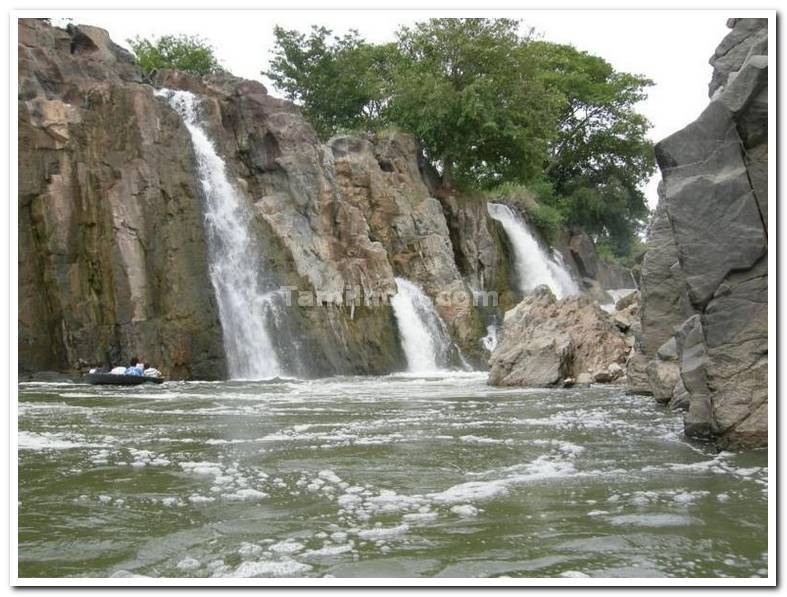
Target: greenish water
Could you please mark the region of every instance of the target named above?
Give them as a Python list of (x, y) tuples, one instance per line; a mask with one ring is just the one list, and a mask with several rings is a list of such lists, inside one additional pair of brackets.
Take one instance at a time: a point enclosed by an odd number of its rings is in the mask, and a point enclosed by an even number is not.
[(23, 384), (19, 385), (19, 576), (178, 576), (495, 577), (612, 576), (743, 577), (767, 575), (767, 458), (765, 453), (721, 454), (683, 439), (680, 417), (618, 388), (535, 390), (490, 388), (479, 373), (438, 378), (388, 377), (254, 383), (178, 383), (123, 389), (71, 384)]

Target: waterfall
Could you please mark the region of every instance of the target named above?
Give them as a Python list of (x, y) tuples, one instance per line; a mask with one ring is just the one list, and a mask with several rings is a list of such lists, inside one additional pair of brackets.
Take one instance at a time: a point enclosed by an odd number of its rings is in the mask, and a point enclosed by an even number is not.
[(562, 257), (556, 250), (550, 256), (540, 245), (525, 223), (515, 215), (513, 211), (506, 205), (493, 203), (487, 203), (488, 212), (491, 217), (501, 223), (512, 245), (515, 259), (515, 267), (521, 291), (525, 295), (540, 285), (547, 285), (558, 299), (571, 295), (579, 293), (579, 288), (562, 261)]
[(190, 92), (162, 89), (155, 93), (165, 98), (181, 117), (190, 135), (196, 159), (197, 170), (204, 197), (204, 217), (209, 257), (209, 273), (217, 301), (230, 377), (236, 379), (261, 379), (280, 375), (282, 371), (269, 331), (282, 316), (281, 298), (271, 277), (262, 271), (262, 254), (253, 234), (253, 216), (244, 198), (229, 180), (224, 161), (217, 153), (206, 131), (201, 125), (198, 112), (199, 98)]
[(445, 325), (436, 311), (431, 299), (416, 285), (404, 278), (396, 278), (397, 292), (390, 300), (398, 326), (403, 349), (405, 353), (410, 374), (439, 371), (447, 366), (452, 344)]
[(490, 353), (494, 351), (497, 346), (498, 342), (498, 327), (497, 322), (498, 321), (494, 320), (486, 327), (487, 335), (481, 338), (481, 343), (484, 349)]

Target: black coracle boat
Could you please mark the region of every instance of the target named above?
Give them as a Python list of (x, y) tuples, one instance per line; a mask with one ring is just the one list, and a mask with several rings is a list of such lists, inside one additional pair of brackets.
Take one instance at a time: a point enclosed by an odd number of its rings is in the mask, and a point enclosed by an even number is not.
[(140, 385), (146, 383), (151, 383), (160, 384), (164, 382), (164, 378), (158, 377), (152, 377), (132, 375), (104, 373), (89, 373), (84, 375), (84, 379), (88, 384), (95, 385)]

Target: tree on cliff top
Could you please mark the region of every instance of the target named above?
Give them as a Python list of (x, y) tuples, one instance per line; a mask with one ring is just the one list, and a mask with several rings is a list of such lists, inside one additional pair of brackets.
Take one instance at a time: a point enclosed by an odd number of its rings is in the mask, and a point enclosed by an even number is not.
[(324, 138), (342, 130), (396, 126), (419, 136), (430, 159), (457, 184), (483, 188), (509, 179), (522, 180), (536, 175), (547, 143), (546, 135), (552, 130), (550, 96), (536, 78), (534, 68), (528, 62), (516, 20), (502, 19), (434, 19), (399, 31), (395, 43), (375, 45), (363, 41), (356, 32), (331, 39), (328, 29), (313, 27), (309, 36), (275, 27), (276, 50), (266, 75), (291, 99), (299, 103)]
[(395, 42), (377, 45), (366, 42), (354, 31), (343, 37), (332, 37), (329, 29), (313, 27), (310, 35), (275, 27), (276, 50), (266, 75), (293, 100), (299, 103), (324, 139), (339, 131), (395, 126), (418, 136), (429, 159), (454, 186), (487, 189), (504, 184), (523, 184), (538, 190), (538, 198), (558, 211), (565, 222), (580, 225), (617, 254), (626, 255), (648, 212), (641, 188), (655, 167), (652, 146), (645, 136), (650, 125), (635, 109), (651, 82), (644, 77), (615, 71), (605, 60), (567, 46), (532, 39), (532, 32), (522, 36), (518, 21), (507, 19), (433, 19), (398, 30)]
[(205, 40), (197, 36), (181, 35), (176, 36), (168, 35), (157, 38), (150, 39), (138, 37), (127, 40), (132, 48), (138, 64), (146, 74), (157, 69), (167, 68), (190, 72), (202, 76), (223, 70), (216, 57), (213, 47)]

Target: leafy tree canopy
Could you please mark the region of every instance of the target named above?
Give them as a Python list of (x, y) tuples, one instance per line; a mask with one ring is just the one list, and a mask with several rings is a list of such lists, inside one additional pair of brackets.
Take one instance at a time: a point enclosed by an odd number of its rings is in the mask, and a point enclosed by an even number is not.
[(343, 130), (397, 127), (418, 136), (428, 157), (455, 186), (488, 190), (507, 183), (527, 185), (542, 202), (557, 211), (564, 222), (580, 225), (619, 256), (628, 253), (648, 213), (641, 187), (655, 168), (652, 146), (645, 136), (651, 124), (635, 109), (651, 82), (644, 77), (615, 71), (605, 60), (567, 46), (534, 39), (531, 31), (523, 36), (519, 21), (508, 19), (434, 19), (399, 29), (394, 43), (370, 44), (354, 30), (340, 38), (324, 27), (314, 27), (306, 34), (275, 27), (276, 47), (267, 75), (289, 98), (299, 103), (323, 139)]
[(166, 35), (161, 37), (150, 39), (138, 37), (127, 40), (131, 46), (140, 67), (146, 74), (156, 69), (168, 68), (186, 71), (202, 76), (221, 71), (222, 69), (215, 55), (213, 47), (205, 40), (197, 36), (181, 35)]

